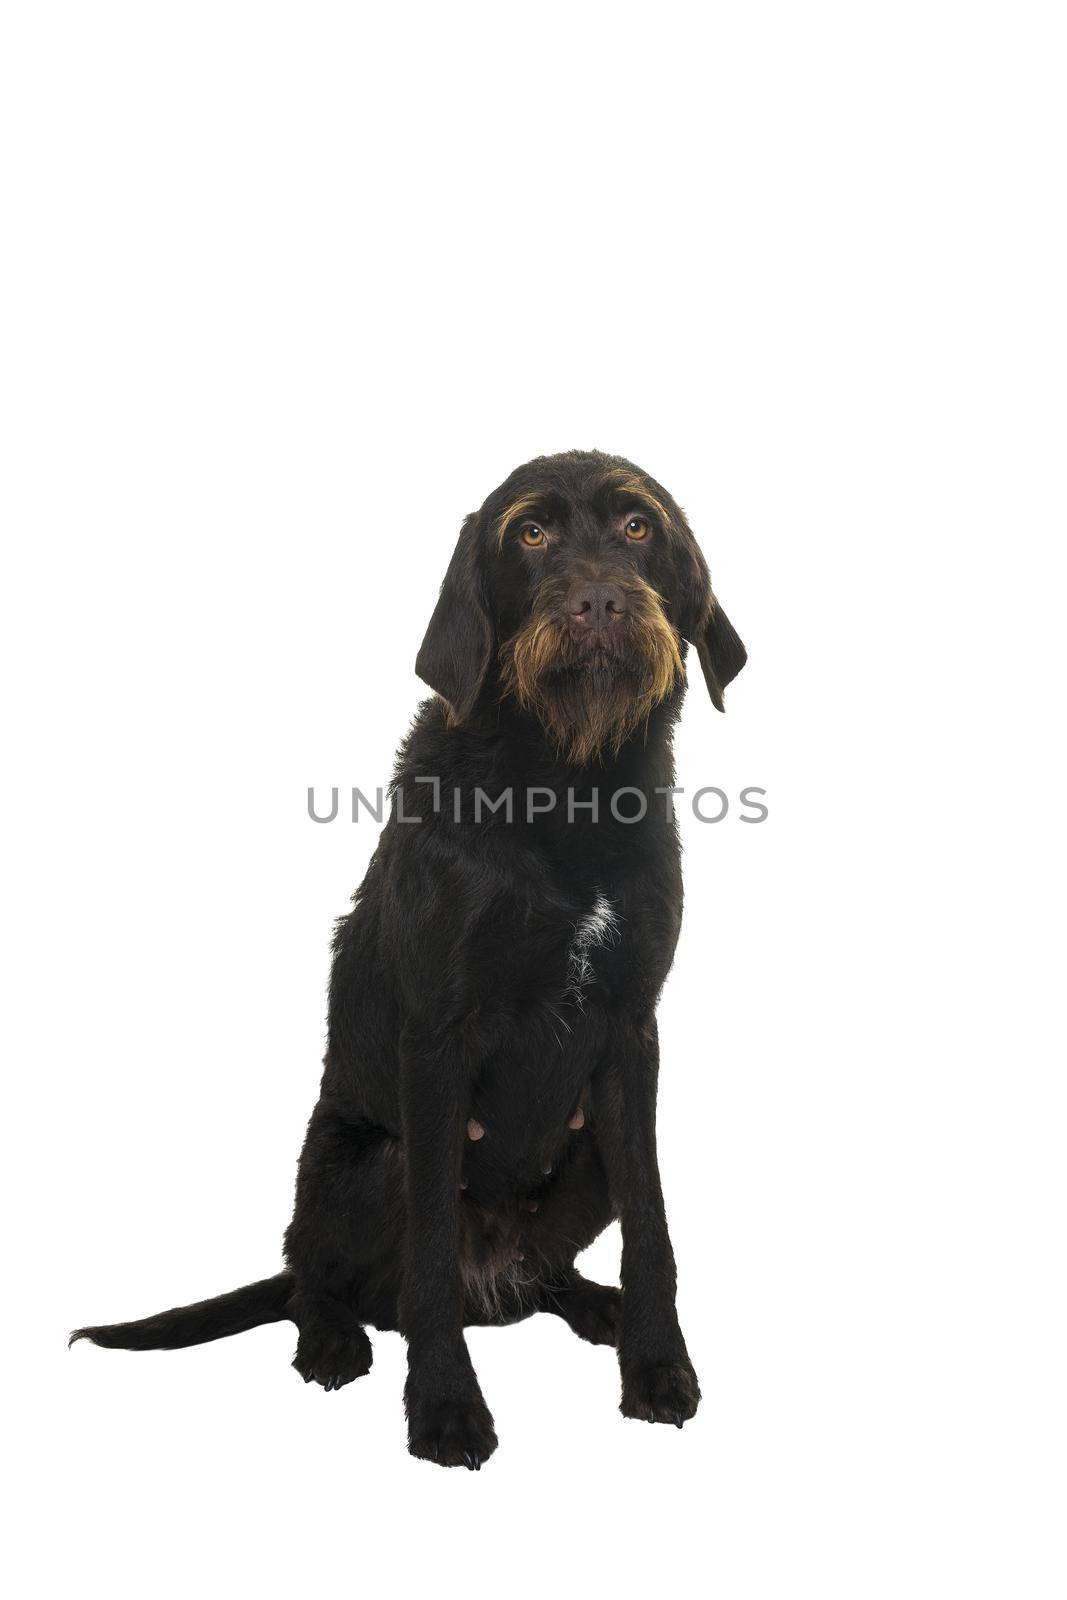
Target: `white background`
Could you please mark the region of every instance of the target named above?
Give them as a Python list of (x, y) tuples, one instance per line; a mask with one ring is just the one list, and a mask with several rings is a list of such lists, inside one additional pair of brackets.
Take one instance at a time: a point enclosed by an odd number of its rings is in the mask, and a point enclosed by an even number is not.
[[(93, 1596), (706, 1592), (743, 1597), (1062, 1596), (1065, 1396), (1060, 691), (1053, 675), (1063, 616), (1063, 52), (1053, 5), (601, 5), (9, 5), (2, 44), (5, 813), (5, 1436), (13, 1457), (16, 1594)], [(766, 825), (686, 823), (687, 925), (662, 1008), (661, 1147), (687, 1334), (706, 1399), (684, 1433), (621, 1420), (614, 1359), (548, 1318), (470, 1338), (501, 1446), (479, 1477), (410, 1461), (404, 1450), (401, 1341), (378, 1335), (373, 1373), (336, 1396), (299, 1382), (288, 1324), (179, 1354), (129, 1355), (63, 1345), (72, 1324), (143, 1314), (275, 1271), (305, 1122), (317, 1093), (331, 924), (363, 874), (376, 829), (307, 820), (306, 787), (381, 783), (420, 696), (413, 658), (462, 516), (525, 457), (575, 445), (631, 455), (685, 504), (751, 659), (719, 718), (695, 686), (677, 740), (680, 783), (768, 788)], [(585, 1261), (606, 1280), (618, 1271), (614, 1232)]]

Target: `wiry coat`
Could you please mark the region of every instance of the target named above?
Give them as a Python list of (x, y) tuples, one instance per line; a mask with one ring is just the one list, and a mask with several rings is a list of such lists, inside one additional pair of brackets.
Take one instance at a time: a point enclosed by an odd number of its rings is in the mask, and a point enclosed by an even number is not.
[[(297, 1370), (333, 1389), (368, 1371), (372, 1352), (363, 1325), (403, 1329), (409, 1344), (407, 1403), (411, 1452), (447, 1464), (481, 1465), (497, 1441), (462, 1335), (463, 1323), (514, 1320), (539, 1309), (561, 1314), (582, 1337), (619, 1346), (624, 1414), (680, 1424), (695, 1411), (700, 1394), (675, 1314), (675, 1272), (655, 1157), (656, 1003), (674, 954), (683, 906), (679, 844), (667, 793), (675, 781), (670, 737), (683, 700), (686, 640), (695, 646), (714, 703), (745, 660), (743, 647), (712, 595), (704, 561), (678, 506), (658, 484), (621, 459), (577, 451), (520, 467), (465, 524), (417, 665), (439, 696), (423, 705), (398, 759), (393, 792), (400, 799), (334, 943), (326, 1068), (299, 1165), (295, 1214), (286, 1235), (287, 1271), (243, 1291), (137, 1323), (79, 1330), (100, 1344), (134, 1347), (187, 1344), (287, 1316), (298, 1324)], [(623, 1228), (622, 1292), (585, 1282), (574, 1258), (617, 1216)]]

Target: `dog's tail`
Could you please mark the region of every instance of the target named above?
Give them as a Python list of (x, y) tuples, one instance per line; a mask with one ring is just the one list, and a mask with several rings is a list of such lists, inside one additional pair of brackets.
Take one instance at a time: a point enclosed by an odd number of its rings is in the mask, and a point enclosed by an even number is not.
[(137, 1350), (183, 1348), (240, 1333), (260, 1325), (287, 1319), (291, 1315), (288, 1308), (294, 1287), (292, 1274), (284, 1272), (274, 1277), (254, 1283), (202, 1302), (165, 1311), (138, 1321), (117, 1324), (81, 1327), (70, 1334), (69, 1345), (84, 1337), (101, 1347)]

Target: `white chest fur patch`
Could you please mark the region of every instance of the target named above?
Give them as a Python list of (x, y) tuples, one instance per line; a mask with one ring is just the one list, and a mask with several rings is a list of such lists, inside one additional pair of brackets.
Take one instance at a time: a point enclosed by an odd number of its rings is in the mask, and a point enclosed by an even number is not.
[(599, 892), (591, 909), (578, 923), (568, 952), (570, 972), (570, 996), (580, 1004), (584, 989), (592, 977), (591, 953), (596, 947), (613, 946), (619, 937), (618, 919), (611, 901)]

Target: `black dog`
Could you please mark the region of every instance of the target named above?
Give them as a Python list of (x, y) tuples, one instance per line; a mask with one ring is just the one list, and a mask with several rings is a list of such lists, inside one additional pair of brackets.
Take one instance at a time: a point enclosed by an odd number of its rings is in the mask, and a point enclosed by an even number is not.
[[(404, 1331), (409, 1348), (406, 1402), (411, 1453), (444, 1464), (478, 1468), (498, 1442), (463, 1337), (464, 1324), (512, 1322), (540, 1309), (559, 1315), (584, 1339), (618, 1346), (624, 1416), (680, 1425), (695, 1413), (700, 1393), (675, 1312), (675, 1270), (656, 1157), (657, 1000), (676, 948), (682, 905), (679, 846), (670, 803), (673, 728), (684, 696), (686, 640), (695, 647), (715, 707), (747, 656), (712, 592), (705, 562), (679, 506), (656, 482), (619, 457), (572, 451), (520, 467), (464, 524), (415, 668), (438, 695), (423, 706), (397, 761), (395, 805), (365, 879), (335, 936), (324, 1077), (301, 1157), (283, 1274), (215, 1299), (128, 1324), (82, 1328), (75, 1335), (112, 1348), (178, 1348), (287, 1318), (298, 1324), (297, 1371), (331, 1390), (367, 1373), (373, 1356), (363, 1324)], [(623, 1235), (622, 1291), (584, 1281), (573, 1260), (617, 1216)]]

